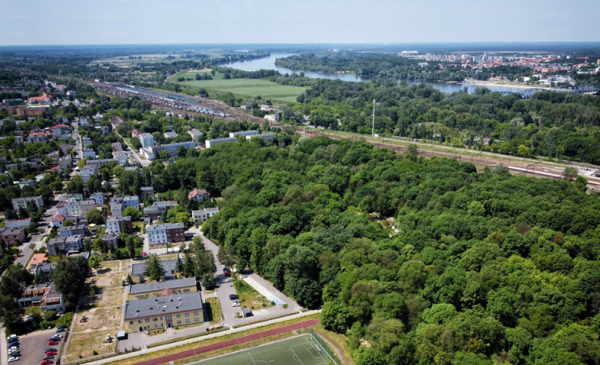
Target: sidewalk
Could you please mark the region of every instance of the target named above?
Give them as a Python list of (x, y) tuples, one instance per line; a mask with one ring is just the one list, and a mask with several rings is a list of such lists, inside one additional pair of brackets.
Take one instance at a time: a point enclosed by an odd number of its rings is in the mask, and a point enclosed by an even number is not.
[[(289, 320), (291, 319), (300, 318), (321, 312), (321, 310), (315, 310), (311, 311), (308, 311), (304, 313), (289, 316), (259, 323), (212, 334), (177, 342), (148, 349), (147, 348), (131, 353), (116, 356), (87, 363), (87, 365), (99, 365), (129, 358), (144, 354), (159, 352), (173, 347), (202, 341), (208, 339), (220, 337), (245, 331), (249, 329), (256, 328)], [(177, 332), (181, 333), (181, 330)]]

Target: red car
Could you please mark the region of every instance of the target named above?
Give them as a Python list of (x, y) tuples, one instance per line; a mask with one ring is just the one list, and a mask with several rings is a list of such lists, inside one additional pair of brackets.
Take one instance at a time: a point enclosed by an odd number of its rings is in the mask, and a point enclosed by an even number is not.
[(41, 363), (41, 365), (49, 365), (54, 363), (54, 361), (52, 360), (42, 360)]
[(48, 345), (57, 345), (58, 343), (58, 341), (52, 340), (51, 339), (48, 343)]
[(55, 351), (49, 351), (45, 353), (46, 356), (50, 356), (55, 355), (58, 353)]

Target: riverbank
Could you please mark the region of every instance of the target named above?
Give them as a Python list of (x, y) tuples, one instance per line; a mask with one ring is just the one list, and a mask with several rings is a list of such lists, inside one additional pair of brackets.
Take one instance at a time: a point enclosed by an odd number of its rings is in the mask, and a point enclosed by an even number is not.
[(514, 88), (525, 89), (538, 88), (551, 89), (545, 85), (530, 85), (519, 83), (512, 82), (508, 81), (478, 80), (473, 80), (467, 79), (462, 83), (478, 87), (501, 87)]

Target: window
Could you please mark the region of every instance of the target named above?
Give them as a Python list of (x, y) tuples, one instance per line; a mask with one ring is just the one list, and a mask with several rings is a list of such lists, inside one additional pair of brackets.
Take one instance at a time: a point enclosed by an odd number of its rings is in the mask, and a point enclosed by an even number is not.
[(176, 317), (179, 318), (180, 318), (180, 314), (177, 314)]
[(186, 319), (186, 323), (190, 323), (190, 319)]
[(134, 322), (132, 321), (130, 321), (130, 325), (133, 325)]
[(155, 317), (154, 319), (153, 317), (153, 321), (155, 321), (155, 322), (159, 319)]
[(158, 324), (155, 324), (155, 328), (159, 327), (158, 326)]
[(138, 323), (141, 324), (142, 322), (142, 320), (138, 320)]
[(189, 313), (185, 313), (185, 317), (189, 317)]
[(197, 311), (196, 311), (194, 312), (194, 316), (196, 316), (200, 313)]
[(195, 318), (195, 322), (199, 322), (199, 318)]
[(147, 318), (145, 320), (146, 323), (150, 322), (150, 320), (151, 319)]
[(181, 321), (177, 321), (177, 324), (181, 324)]

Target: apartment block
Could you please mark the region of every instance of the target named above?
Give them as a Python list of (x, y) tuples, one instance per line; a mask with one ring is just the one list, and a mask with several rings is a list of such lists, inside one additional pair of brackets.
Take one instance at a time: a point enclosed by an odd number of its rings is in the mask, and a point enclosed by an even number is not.
[(146, 228), (148, 236), (148, 240), (150, 245), (156, 245), (169, 244), (181, 242), (185, 242), (184, 223), (171, 223), (173, 224), (149, 225)]

